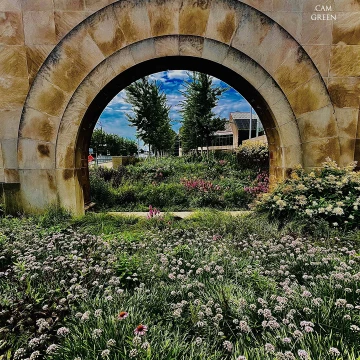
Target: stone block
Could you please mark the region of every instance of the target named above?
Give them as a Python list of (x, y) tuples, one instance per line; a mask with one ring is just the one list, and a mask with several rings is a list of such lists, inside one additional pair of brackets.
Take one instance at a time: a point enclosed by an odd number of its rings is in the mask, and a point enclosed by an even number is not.
[(136, 64), (143, 62), (147, 60), (150, 60), (156, 57), (156, 55), (154, 39), (146, 39), (148, 40), (141, 41), (136, 43), (131, 46), (130, 50), (133, 58)]
[(105, 56), (106, 57), (112, 54), (122, 48), (126, 43), (125, 37), (123, 32), (119, 25), (116, 17), (113, 11), (100, 11), (97, 15), (90, 18), (89, 23), (88, 31), (90, 35)]
[(297, 88), (302, 84), (309, 81), (316, 73), (311, 60), (307, 54), (300, 47), (290, 52), (278, 69), (274, 72), (274, 78), (283, 90), (285, 94), (289, 94)]
[[(303, 8), (303, 4), (307, 1), (289, 0), (273, 0), (273, 12), (285, 12), (290, 13), (288, 12), (293, 12), (297, 13), (302, 12)], [(287, 16), (288, 14), (284, 15), (282, 16)]]
[(275, 123), (277, 126), (281, 126), (284, 124), (291, 122), (295, 122), (296, 120), (295, 116), (286, 98), (284, 97), (272, 105), (271, 106), (271, 112), (272, 112), (275, 119)]
[(360, 11), (360, 4), (358, 0), (333, 0), (333, 3), (334, 11), (339, 12), (356, 12)]
[(29, 98), (26, 105), (41, 112), (45, 113), (51, 116), (58, 117), (62, 115), (65, 109), (67, 102), (70, 98), (70, 94), (65, 93), (65, 92), (51, 83), (41, 76), (37, 76), (35, 80), (31, 89)]
[(323, 77), (327, 77), (329, 73), (330, 55), (331, 50), (331, 46), (323, 45), (306, 45), (303, 47), (314, 63), (320, 73)]
[(3, 139), (13, 139), (18, 137), (19, 126), (22, 110), (21, 108), (14, 110), (10, 110), (0, 111), (0, 138)]
[(0, 3), (0, 11), (21, 11), (21, 0), (1, 0)]
[(247, 56), (239, 51), (231, 47), (230, 47), (222, 63), (224, 66), (228, 68), (241, 75), (246, 74), (246, 67), (250, 65), (251, 61), (248, 56)]
[(85, 2), (85, 6), (87, 10), (90, 10), (94, 12), (99, 10), (113, 3), (118, 0), (84, 0)]
[(186, 56), (201, 57), (202, 55), (204, 43), (204, 38), (200, 37), (188, 36), (180, 36), (179, 52), (181, 56)]
[(14, 110), (22, 107), (25, 101), (28, 91), (29, 87), (29, 83), (27, 78), (4, 77), (0, 77), (0, 109), (5, 110)]
[(340, 146), (341, 152), (339, 163), (340, 166), (346, 166), (350, 164), (350, 163), (354, 161), (355, 151), (356, 139), (354, 139), (339, 137)]
[(19, 170), (19, 175), (21, 186), (20, 192), (21, 196), (21, 205), (26, 212), (35, 213), (43, 212), (47, 208), (52, 205), (57, 204), (57, 196), (56, 175), (55, 170), (37, 170)]
[[(309, 13), (305, 12), (302, 15), (302, 22), (301, 45), (332, 45), (332, 31), (333, 21), (331, 20), (322, 21), (318, 20), (312, 20), (311, 16), (315, 13), (313, 12)], [(328, 14), (331, 15), (330, 11)]]
[(339, 136), (343, 138), (353, 138), (351, 139), (357, 138), (358, 127), (359, 117), (359, 108), (341, 108), (335, 107), (335, 114), (339, 130)]
[(84, 0), (53, 0), (54, 2), (54, 6), (55, 10), (59, 10), (76, 11), (81, 11), (85, 9), (85, 5)]
[(180, 12), (179, 19), (179, 33), (185, 35), (189, 35), (204, 36), (206, 31), (209, 16), (210, 12), (211, 0), (195, 0), (197, 1), (189, 0), (183, 0), (182, 5)]
[(138, 41), (151, 37), (151, 29), (150, 22), (146, 5), (145, 1), (137, 2), (130, 0), (124, 0), (120, 2), (116, 2), (113, 6), (114, 11), (124, 35), (127, 44), (131, 44)]
[(31, 46), (26, 46), (26, 57), (28, 69), (29, 83), (32, 84), (41, 66), (54, 47), (53, 45), (29, 45)]
[[(38, 111), (28, 107), (24, 107), (24, 114), (27, 118), (27, 122), (23, 122), (20, 130), (19, 137), (24, 138), (31, 139), (46, 142), (56, 143), (58, 126), (59, 128), (60, 119)], [(36, 126), (33, 125), (36, 124)]]
[(5, 12), (0, 12), (0, 44), (13, 45), (24, 45), (24, 32), (23, 27), (22, 16), (21, 12), (13, 12), (7, 11)]
[(222, 64), (227, 56), (228, 55), (229, 47), (217, 41), (210, 39), (205, 38), (204, 42), (203, 49), (202, 57), (209, 60)]
[(55, 145), (52, 143), (30, 139), (24, 138), (20, 138), (18, 146), (18, 153), (19, 169), (50, 169), (55, 168)]
[(179, 54), (179, 37), (174, 35), (172, 36), (168, 36), (158, 37), (154, 39), (155, 50), (156, 54), (157, 57), (176, 56), (180, 55)]
[(219, 41), (223, 43), (230, 44), (242, 16), (245, 7), (240, 4), (230, 0), (222, 1), (217, 0), (212, 2), (211, 7), (206, 33), (205, 37)]
[(4, 168), (12, 169), (16, 169), (18, 168), (17, 151), (17, 138), (13, 139), (5, 139), (1, 140), (2, 157), (4, 166)]
[[(5, 181), (5, 173), (3, 168), (0, 168), (0, 183), (4, 183)], [(1, 192), (2, 189), (0, 187), (0, 202), (3, 202), (3, 197), (2, 199), (3, 194)]]
[(24, 30), (25, 36), (25, 43), (28, 45), (32, 45), (55, 44), (57, 43), (55, 31), (54, 11), (27, 11), (23, 13)]
[(27, 69), (26, 55), (26, 51), (24, 46), (0, 46), (0, 77), (12, 77), (27, 78), (28, 74)]
[(148, 6), (148, 11), (151, 29), (152, 36), (159, 36), (177, 34), (179, 33), (179, 14), (181, 5), (182, 5), (180, 0), (172, 0), (168, 1), (158, 0), (153, 1), (149, 1)]
[(115, 74), (119, 74), (126, 70), (135, 65), (135, 62), (129, 47), (127, 47), (123, 49), (114, 54), (107, 59), (115, 73)]
[(299, 143), (294, 145), (290, 145), (286, 147), (283, 148), (283, 154), (284, 164), (286, 168), (293, 168), (298, 165), (302, 165), (303, 163), (302, 151), (302, 147)]
[(273, 79), (272, 77), (268, 77), (264, 83), (258, 88), (259, 93), (261, 94), (267, 103), (270, 107), (270, 108), (275, 104), (282, 100), (284, 100), (285, 96), (283, 92), (281, 90), (278, 85)]
[(273, 0), (239, 0), (261, 11), (272, 11), (273, 9)]
[[(275, 21), (288, 32), (298, 41), (300, 42), (301, 38), (302, 24), (302, 18), (300, 13), (296, 12), (283, 12), (280, 10), (276, 10), (278, 11), (268, 12), (266, 14)], [(301, 2), (297, 0), (295, 0), (297, 4), (301, 4)]]
[(306, 83), (301, 85), (291, 93), (287, 95), (289, 101), (294, 111), (296, 117), (300, 117), (302, 114), (320, 109), (330, 104), (330, 100), (324, 83), (320, 75), (315, 75), (311, 80)]
[(333, 113), (334, 110), (332, 105), (323, 108), (315, 111), (304, 114), (297, 119), (302, 141), (305, 142), (315, 141), (316, 139), (327, 138), (331, 138), (339, 135), (336, 119)]
[(59, 196), (60, 202), (60, 206), (70, 211), (74, 214), (80, 215), (84, 214), (84, 200), (82, 188), (79, 182), (76, 169), (57, 169), (56, 172), (56, 177), (57, 189)]
[(333, 44), (359, 45), (360, 45), (360, 11), (356, 12), (346, 13), (345, 12), (337, 13), (337, 19), (334, 23), (333, 28)]
[(64, 11), (58, 10), (54, 12), (55, 22), (55, 26), (56, 38), (58, 42), (74, 28), (89, 16), (91, 15), (91, 12), (81, 11)]
[(241, 51), (247, 52), (244, 49), (251, 51), (253, 47), (258, 47), (264, 40), (266, 36), (271, 30), (275, 24), (274, 21), (264, 14), (260, 13), (249, 7), (245, 7), (242, 13), (239, 24), (231, 43), (232, 46)]
[(59, 127), (58, 138), (56, 152), (56, 168), (67, 169), (75, 167), (75, 154), (76, 142), (78, 138), (81, 122), (86, 111), (87, 111), (87, 107), (73, 99), (69, 104), (69, 105), (65, 112)]
[(327, 157), (329, 157), (334, 160), (339, 162), (340, 158), (340, 146), (339, 137), (329, 138), (319, 139), (315, 141), (304, 143), (302, 147), (303, 149), (303, 162), (305, 168), (316, 167), (320, 167)]
[(338, 45), (332, 47), (331, 55), (330, 72), (330, 76), (337, 77), (344, 77), (348, 76), (355, 77), (360, 77), (360, 45)]
[(60, 43), (51, 54), (42, 70), (42, 75), (50, 82), (65, 91), (70, 93), (74, 91), (84, 79), (100, 62), (104, 60), (104, 56), (97, 45), (87, 33), (85, 27), (71, 32), (68, 36), (68, 41)]
[(15, 184), (20, 182), (19, 173), (18, 169), (4, 169), (4, 179), (5, 183), (11, 184)]
[(53, 0), (20, 0), (22, 9), (24, 11), (37, 11), (52, 10), (54, 9), (54, 5)]
[(299, 129), (296, 122), (294, 121), (290, 121), (278, 127), (278, 131), (280, 136), (280, 143), (282, 147), (287, 147), (293, 145), (300, 145), (301, 142), (299, 134)]
[[(109, 60), (107, 59), (99, 64), (89, 75), (81, 84), (77, 90), (74, 95), (78, 101), (88, 106), (99, 92), (103, 88), (118, 75), (113, 69)], [(79, 95), (81, 91), (82, 95)]]
[(332, 102), (334, 103), (334, 105), (340, 108), (347, 107), (355, 108), (359, 107), (360, 97), (360, 78), (354, 77), (343, 77), (339, 78), (335, 77), (330, 77), (328, 83), (328, 87)]

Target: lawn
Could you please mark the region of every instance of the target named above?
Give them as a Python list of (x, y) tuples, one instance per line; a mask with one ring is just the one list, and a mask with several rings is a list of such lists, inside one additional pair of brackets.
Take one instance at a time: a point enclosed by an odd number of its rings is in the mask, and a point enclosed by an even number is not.
[(62, 213), (51, 211), (45, 216), (34, 218), (4, 218), (0, 220), (0, 334), (0, 353), (4, 359), (50, 359), (54, 360), (127, 359), (279, 359), (360, 359), (360, 233), (356, 231), (344, 233), (339, 229), (314, 229), (310, 235), (292, 222), (280, 229), (277, 224), (257, 215), (234, 218), (215, 211), (196, 213), (193, 218), (178, 220), (168, 216), (140, 219), (129, 217), (113, 217), (103, 214), (89, 214), (81, 218), (73, 219)]
[(239, 210), (248, 209), (248, 205), (254, 200), (256, 193), (267, 190), (268, 180), (267, 172), (254, 166), (252, 170), (248, 168), (241, 166), (235, 154), (224, 153), (212, 154), (208, 156), (194, 156), (155, 158), (145, 159), (134, 165), (122, 167), (118, 170), (99, 168), (91, 169), (90, 177), (92, 201), (96, 203), (97, 209), (119, 211), (147, 211), (150, 205), (165, 211), (182, 211), (204, 208), (213, 208), (223, 210)]

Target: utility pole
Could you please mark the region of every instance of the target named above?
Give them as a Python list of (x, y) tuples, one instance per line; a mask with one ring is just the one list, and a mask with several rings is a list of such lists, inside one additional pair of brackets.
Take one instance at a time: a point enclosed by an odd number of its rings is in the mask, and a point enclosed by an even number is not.
[(259, 133), (259, 120), (257, 117), (256, 122), (256, 137), (258, 137)]
[(250, 118), (249, 133), (249, 139), (251, 139), (252, 123), (252, 107), (250, 104)]

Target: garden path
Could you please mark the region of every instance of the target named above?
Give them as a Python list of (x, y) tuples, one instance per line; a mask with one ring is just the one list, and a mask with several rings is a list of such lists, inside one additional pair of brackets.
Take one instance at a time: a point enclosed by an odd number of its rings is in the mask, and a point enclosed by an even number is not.
[[(146, 217), (148, 216), (148, 212), (108, 212), (109, 215), (118, 216), (129, 216)], [(181, 211), (183, 212), (169, 212), (169, 214), (173, 215), (173, 216), (182, 218), (182, 219), (190, 217), (199, 212), (185, 211)], [(223, 212), (234, 216), (245, 216), (253, 212), (251, 211), (225, 211)]]

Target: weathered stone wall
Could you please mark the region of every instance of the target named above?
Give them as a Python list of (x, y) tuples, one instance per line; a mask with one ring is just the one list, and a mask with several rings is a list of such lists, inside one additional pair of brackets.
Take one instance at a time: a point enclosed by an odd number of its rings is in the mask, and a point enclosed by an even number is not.
[[(280, 178), (286, 169), (300, 158), (303, 165), (308, 168), (318, 166), (327, 154), (344, 164), (353, 160), (360, 160), (360, 132), (358, 128), (360, 99), (360, 2), (356, 0), (166, 0), (122, 0), (0, 0), (0, 184), (13, 184), (8, 192), (8, 203), (23, 202), (21, 206), (27, 210), (39, 209), (52, 202), (59, 202), (80, 213), (82, 197), (77, 178), (82, 166), (75, 163), (77, 136), (83, 116), (92, 99), (110, 81), (124, 70), (142, 61), (156, 57), (173, 55), (203, 57), (222, 64), (244, 77), (256, 87), (269, 104), (272, 112), (286, 115), (278, 116), (273, 129), (268, 129), (269, 145), (273, 144), (273, 156), (274, 176)], [(313, 15), (324, 14), (330, 20), (312, 20)], [(72, 196), (77, 196), (77, 206), (72, 201)], [(15, 184), (20, 184), (21, 190), (17, 193)], [(244, 9), (243, 2), (253, 7)], [(59, 200), (69, 193), (69, 199)], [(49, 54), (50, 58), (39, 72)], [(319, 5), (327, 5), (324, 10)]]

